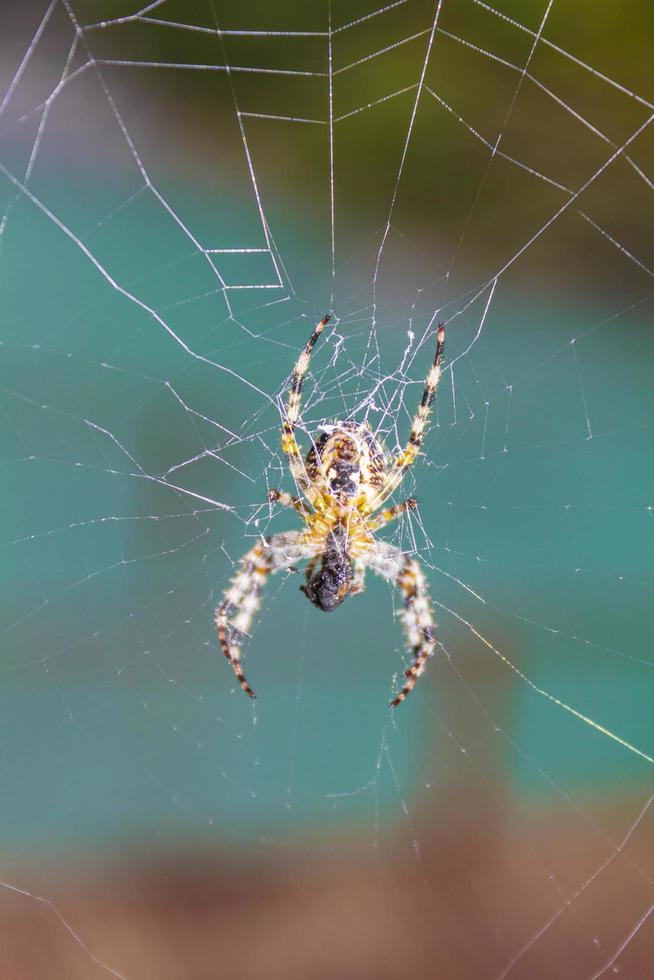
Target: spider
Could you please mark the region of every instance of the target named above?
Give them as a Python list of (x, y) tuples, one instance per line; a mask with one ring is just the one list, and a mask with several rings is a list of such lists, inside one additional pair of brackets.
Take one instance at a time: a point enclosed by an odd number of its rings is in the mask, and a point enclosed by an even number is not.
[(269, 501), (293, 508), (304, 522), (304, 529), (261, 538), (245, 556), (214, 617), (221, 648), (232, 666), (241, 687), (252, 698), (256, 697), (241, 668), (241, 646), (260, 604), (260, 594), (269, 574), (284, 570), (296, 571), (296, 563), (307, 559), (306, 583), (300, 588), (315, 607), (326, 612), (336, 609), (348, 596), (363, 592), (366, 567), (397, 586), (403, 598), (402, 620), (406, 639), (412, 653), (412, 663), (405, 672), (405, 684), (389, 704), (394, 707), (401, 703), (414, 687), (435, 647), (435, 624), (432, 617), (425, 576), (419, 563), (388, 542), (377, 540), (374, 534), (401, 514), (418, 506), (413, 497), (379, 511), (393, 493), (418, 455), (441, 374), (445, 331), (442, 323), (438, 324), (436, 352), (405, 449), (393, 457), (387, 455), (367, 423), (348, 421), (324, 425), (304, 460), (294, 434), (299, 420), (303, 382), (315, 344), (331, 318), (327, 315), (317, 324), (296, 363), (291, 380), (280, 445), (288, 458), (290, 472), (304, 498), (276, 489), (269, 490)]

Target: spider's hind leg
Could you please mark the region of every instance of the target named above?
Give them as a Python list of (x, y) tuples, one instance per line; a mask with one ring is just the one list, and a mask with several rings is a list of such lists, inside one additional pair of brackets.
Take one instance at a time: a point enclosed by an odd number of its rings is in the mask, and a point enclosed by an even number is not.
[(365, 590), (365, 563), (360, 559), (355, 559), (353, 565), (353, 573), (349, 593), (351, 595), (359, 594)]
[(292, 568), (295, 563), (314, 556), (316, 548), (306, 532), (293, 531), (278, 534), (269, 539), (260, 539), (244, 557), (239, 568), (216, 611), (215, 624), (222, 651), (231, 664), (241, 687), (252, 699), (255, 695), (246, 678), (241, 665), (241, 644), (244, 637), (248, 636), (255, 616), (260, 606), (260, 594), (269, 574)]
[(244, 557), (239, 569), (216, 612), (215, 624), (220, 644), (225, 656), (231, 664), (241, 687), (252, 699), (256, 697), (246, 678), (241, 666), (241, 653), (240, 646), (243, 636), (248, 634), (252, 621), (260, 603), (259, 595), (271, 570), (269, 562), (266, 557), (267, 541), (261, 540)]
[(406, 638), (412, 650), (412, 663), (405, 671), (405, 684), (397, 695), (389, 702), (392, 707), (399, 705), (413, 689), (425, 668), (427, 660), (433, 653), (435, 645), (435, 625), (431, 613), (425, 576), (417, 562), (411, 559), (407, 559), (397, 579), (397, 584), (403, 596), (404, 606), (402, 616)]
[(435, 645), (435, 624), (432, 616), (426, 579), (419, 563), (405, 554), (398, 548), (386, 542), (376, 540), (367, 557), (367, 563), (375, 573), (396, 585), (399, 589), (403, 600), (403, 607), (400, 614), (403, 624), (406, 641), (412, 652), (412, 662), (405, 672), (405, 684), (389, 704), (394, 707), (400, 704), (413, 689), (424, 670), (428, 659), (433, 653)]

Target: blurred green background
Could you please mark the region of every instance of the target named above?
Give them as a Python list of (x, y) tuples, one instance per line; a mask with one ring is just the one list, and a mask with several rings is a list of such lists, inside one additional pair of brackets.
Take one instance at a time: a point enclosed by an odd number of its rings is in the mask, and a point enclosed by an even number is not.
[[(587, 976), (600, 967), (651, 903), (652, 681), (652, 422), (651, 19), (649, 4), (408, 2), (389, 5), (166, 2), (138, 12), (136, 3), (27, 4), (1, 13), (0, 157), (3, 486), (2, 802), (0, 828), (7, 929), (7, 970), (19, 977), (107, 975), (98, 958), (126, 977), (214, 977), (216, 955), (232, 975), (335, 976), (497, 977), (519, 955), (511, 977)], [(427, 569), (442, 644), (409, 702), (389, 717), (388, 698), (405, 665), (397, 602), (388, 586), (368, 576), (367, 591), (325, 619), (298, 593), (299, 575), (272, 578), (246, 655), (256, 711), (235, 685), (213, 634), (212, 614), (237, 562), (258, 536), (298, 526), (294, 515), (269, 511), (267, 489), (293, 489), (278, 444), (287, 376), (313, 324), (329, 308), (335, 321), (315, 355), (304, 401), (303, 438), (334, 418), (368, 419), (391, 450), (406, 437), (431, 358), (436, 320), (447, 323), (447, 366), (425, 452), (401, 492), (419, 498), (419, 511), (381, 535), (417, 555)], [(265, 916), (278, 917), (276, 966), (254, 954), (273, 942), (258, 918), (244, 941), (252, 956), (237, 960), (225, 908), (252, 915), (250, 888)], [(358, 941), (338, 939), (332, 964), (318, 967), (320, 945), (347, 928), (349, 899), (371, 922)], [(385, 951), (389, 939), (425, 900), (430, 912), (410, 954)], [(625, 952), (627, 976), (644, 977), (652, 942), (644, 926)], [(40, 904), (16, 898), (14, 886), (52, 902), (81, 941), (40, 915)], [(303, 961), (296, 928), (322, 937)], [(153, 911), (164, 895), (175, 910), (175, 927)], [(325, 907), (306, 911), (321, 879)], [(533, 946), (524, 944), (550, 919), (554, 923)], [(285, 881), (289, 904), (267, 889)]]

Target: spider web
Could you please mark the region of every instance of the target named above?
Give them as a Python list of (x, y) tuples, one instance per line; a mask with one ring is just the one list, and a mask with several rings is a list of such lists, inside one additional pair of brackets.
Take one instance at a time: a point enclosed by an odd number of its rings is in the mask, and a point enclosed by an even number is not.
[[(651, 138), (650, 13), (644, 3), (616, 9), (561, 0), (523, 4), (466, 0), (260, 4), (54, 1), (3, 12), (0, 106), (0, 259), (5, 512), (3, 645), (2, 904), (11, 927), (5, 962), (17, 975), (52, 976), (36, 948), (51, 934), (62, 976), (164, 976), (160, 946), (146, 936), (131, 950), (70, 889), (75, 867), (93, 894), (111, 860), (152, 870), (182, 853), (186, 877), (203, 882), (207, 863), (230, 853), (232, 879), (297, 872), (323, 888), (335, 976), (349, 975), (361, 961), (378, 976), (513, 977), (645, 977), (654, 947), (652, 651), (652, 339)], [(329, 309), (335, 316), (314, 355), (303, 403), (301, 439), (338, 419), (367, 420), (391, 451), (405, 441), (433, 353), (437, 323), (446, 323), (446, 367), (424, 453), (396, 497), (418, 496), (420, 508), (380, 534), (423, 562), (439, 627), (437, 652), (406, 705), (387, 710), (406, 663), (394, 592), (368, 574), (367, 591), (326, 620), (297, 593), (298, 575), (272, 577), (245, 653), (257, 703), (245, 699), (217, 646), (211, 615), (239, 560), (260, 535), (297, 527), (297, 519), (266, 504), (270, 487), (293, 489), (278, 441), (289, 372), (313, 325)], [(214, 925), (201, 939), (233, 971), (246, 967)], [(180, 939), (174, 976), (215, 976)], [(111, 916), (131, 920), (128, 873)], [(354, 916), (369, 920), (361, 934), (364, 962), (349, 929)], [(286, 933), (318, 928), (297, 911)], [(255, 922), (248, 937), (253, 949), (271, 939)]]

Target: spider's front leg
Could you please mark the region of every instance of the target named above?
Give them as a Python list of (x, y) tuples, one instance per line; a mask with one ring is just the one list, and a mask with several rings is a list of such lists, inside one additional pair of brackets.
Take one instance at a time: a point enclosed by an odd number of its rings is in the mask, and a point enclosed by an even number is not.
[(262, 538), (245, 556), (224, 597), (215, 614), (215, 624), (220, 644), (224, 654), (231, 664), (241, 687), (252, 699), (255, 695), (246, 678), (241, 665), (241, 644), (244, 636), (248, 635), (255, 615), (260, 605), (260, 594), (269, 574), (291, 568), (295, 563), (315, 555), (315, 547), (306, 533), (297, 531), (278, 534), (269, 539)]
[(443, 324), (439, 323), (437, 331), (437, 341), (435, 357), (431, 368), (426, 380), (422, 398), (412, 424), (412, 428), (406, 448), (395, 460), (395, 465), (403, 474), (414, 462), (418, 454), (427, 427), (433, 401), (437, 391), (442, 371), (442, 363), (444, 352), (445, 330)]
[(298, 487), (304, 492), (309, 486), (309, 482), (305, 469), (300, 449), (296, 440), (295, 431), (300, 415), (301, 400), (304, 378), (308, 369), (313, 349), (325, 326), (330, 321), (330, 316), (326, 315), (315, 327), (296, 363), (292, 375), (285, 417), (282, 426), (282, 450), (289, 458), (289, 465), (294, 479)]
[(402, 689), (390, 703), (394, 707), (401, 703), (413, 689), (425, 668), (427, 660), (433, 652), (435, 645), (435, 623), (432, 616), (426, 579), (419, 563), (401, 552), (399, 548), (385, 542), (375, 541), (367, 557), (367, 563), (376, 573), (395, 584), (399, 589), (403, 598), (403, 607), (401, 614), (406, 640), (412, 651), (412, 662), (405, 672), (406, 681)]
[(428, 426), (432, 403), (436, 395), (442, 372), (442, 364), (445, 346), (445, 329), (442, 323), (439, 323), (436, 334), (437, 344), (433, 363), (426, 380), (421, 401), (416, 412), (407, 444), (403, 451), (397, 455), (388, 471), (383, 485), (372, 502), (374, 511), (388, 499), (401, 483), (407, 471), (414, 463), (418, 455)]

